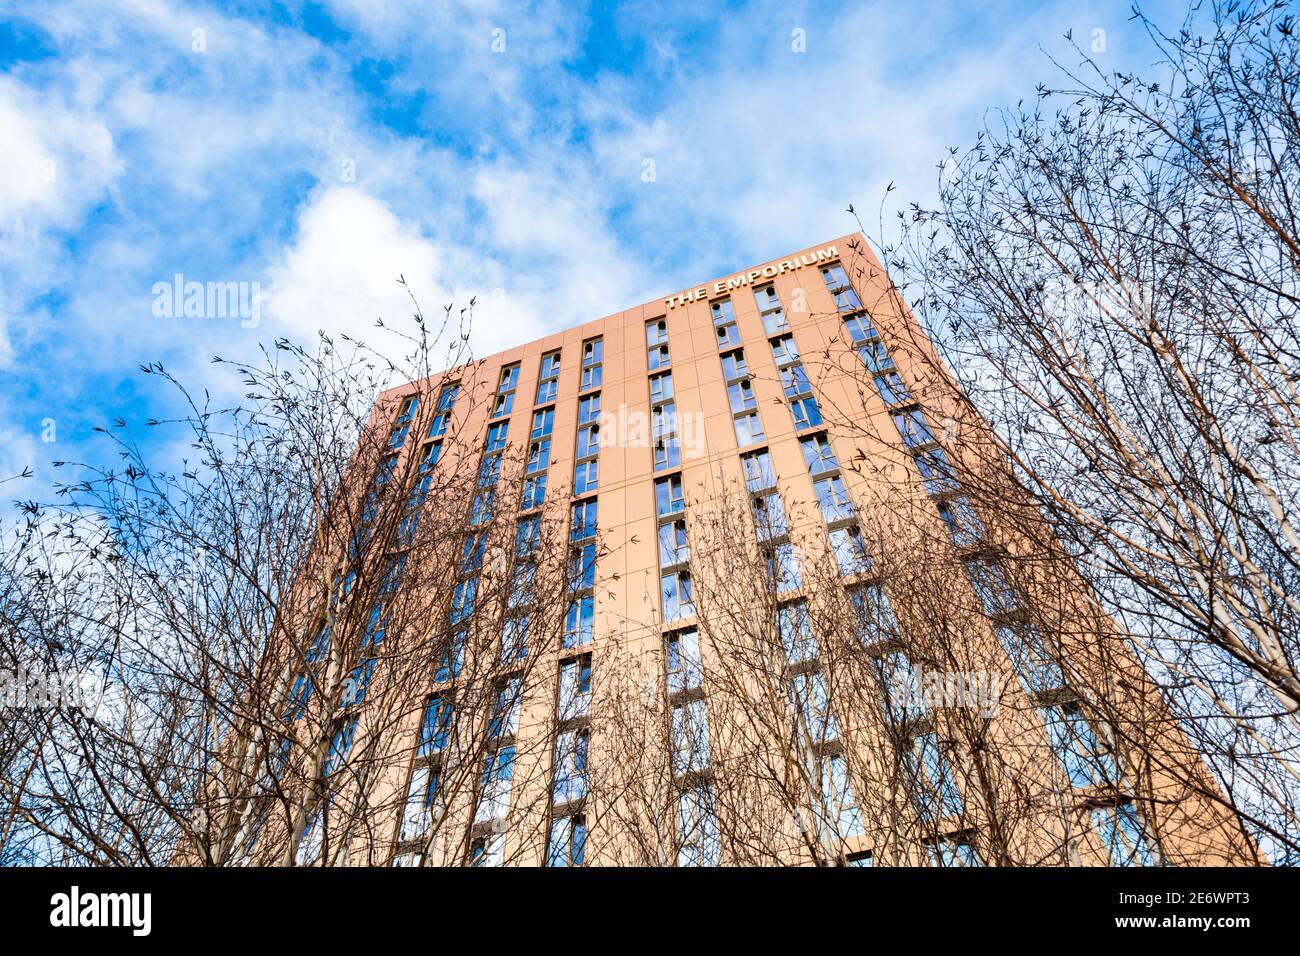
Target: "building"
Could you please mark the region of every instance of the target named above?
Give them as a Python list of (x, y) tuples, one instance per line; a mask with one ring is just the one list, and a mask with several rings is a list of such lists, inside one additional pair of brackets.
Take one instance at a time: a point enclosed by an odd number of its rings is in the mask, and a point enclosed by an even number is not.
[[(1011, 573), (1016, 538), (959, 479), (962, 436), (978, 434), (920, 331), (896, 301), (861, 235), (848, 235), (470, 363), (385, 395), (375, 412), (377, 486), (406, 471), (418, 488), (431, 472), (457, 476), (464, 489), (430, 556), (453, 556), (407, 629), (430, 626), (442, 636), (419, 651), (409, 679), (382, 686), (394, 663), (374, 649), (398, 630), (379, 609), (339, 670), (350, 675), (321, 718), (323, 750), (306, 777), (336, 781), (368, 739), (386, 738), (351, 807), (308, 786), (289, 855), (299, 863), (592, 865), (833, 864), (1222, 864), (1255, 859), (1179, 731), (1145, 692), (1137, 663), (1090, 660), (1090, 635), (1106, 623), (1083, 592), (1062, 604), (1056, 578), (1052, 614), (1029, 618)], [(295, 660), (290, 712), (334, 678), (311, 670), (330, 642), (314, 639)], [(1100, 707), (1087, 675), (1102, 667), (1127, 675), (1123, 700)], [(251, 854), (280, 853), (286, 837), (261, 836), (260, 816), (245, 813), (239, 835)], [(399, 524), (386, 568), (409, 574), (414, 563), (400, 551), (413, 526)], [(561, 532), (542, 548), (542, 515), (556, 516)], [(383, 720), (366, 715), (385, 699), (391, 706)]]

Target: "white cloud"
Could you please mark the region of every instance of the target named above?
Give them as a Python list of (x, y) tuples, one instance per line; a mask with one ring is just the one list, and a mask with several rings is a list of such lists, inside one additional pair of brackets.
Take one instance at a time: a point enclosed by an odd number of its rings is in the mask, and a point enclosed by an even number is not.
[(11, 330), (22, 317), (24, 299), (40, 292), (50, 283), (62, 258), (52, 233), (74, 228), (90, 207), (102, 197), (123, 168), (108, 129), (91, 111), (67, 104), (55, 93), (39, 93), (10, 77), (0, 76), (0, 143), (5, 144), (0, 165), (0, 254), (10, 278), (0, 289), (0, 367), (12, 362)]
[(445, 305), (466, 306), (472, 297), (477, 299), (472, 344), (479, 355), (516, 343), (522, 327), (526, 338), (543, 334), (537, 312), (505, 287), (500, 266), (490, 259), (478, 259), (463, 249), (450, 250), (436, 242), (414, 222), (400, 217), (384, 202), (356, 188), (336, 187), (321, 191), (301, 212), (295, 237), (271, 272), (265, 311), (271, 322), (264, 332), (308, 341), (320, 330), (330, 334), (347, 333), (394, 357), (401, 345), (374, 326), (381, 316), (388, 326), (406, 330), (415, 305), (397, 279), (402, 276), (431, 324), (441, 319)]
[(319, 330), (369, 339), (379, 316), (392, 320), (411, 311), (410, 301), (396, 280), (402, 275), (413, 288), (440, 300), (445, 294), (438, 279), (440, 255), (433, 243), (412, 224), (402, 221), (382, 202), (357, 189), (338, 187), (321, 192), (301, 213), (294, 243), (286, 250), (282, 262), (270, 271), (271, 283), (266, 309), (274, 325), (271, 331), (300, 339), (310, 338)]

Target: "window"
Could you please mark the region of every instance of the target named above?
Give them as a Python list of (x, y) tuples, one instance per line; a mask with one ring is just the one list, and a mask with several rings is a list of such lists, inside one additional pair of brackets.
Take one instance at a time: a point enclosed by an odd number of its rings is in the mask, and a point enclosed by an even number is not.
[(665, 319), (659, 319), (646, 324), (646, 339), (648, 347), (664, 345), (668, 344), (668, 333)]
[(703, 680), (703, 671), (698, 632), (694, 629), (671, 633), (666, 639), (666, 662), (667, 688), (669, 695), (699, 688)]
[(463, 664), (465, 647), (468, 641), (468, 631), (464, 628), (453, 631), (449, 639), (447, 646), (443, 653), (435, 674), (435, 681), (439, 683), (446, 683), (459, 675)]
[(504, 746), (488, 754), (484, 759), (480, 785), (480, 799), (475, 814), (475, 822), (483, 822), (504, 819), (508, 811), (515, 756), (515, 746)]
[(754, 290), (754, 297), (763, 322), (765, 333), (770, 336), (775, 335), (788, 329), (788, 324), (782, 308), (781, 302), (773, 286), (767, 286), (763, 288)]
[(762, 542), (785, 536), (788, 532), (788, 526), (780, 494), (775, 491), (752, 498), (752, 505), (757, 539)]
[(526, 659), (528, 644), (528, 631), (530, 623), (530, 615), (525, 614), (507, 618), (502, 632), (502, 648), (501, 661), (506, 664)]
[(510, 413), (513, 408), (514, 397), (519, 375), (519, 366), (516, 364), (502, 369), (496, 397), (494, 401), (491, 417), (496, 418)]
[(492, 518), (494, 510), (495, 496), (495, 490), (486, 490), (476, 494), (471, 505), (471, 512), (470, 516), (471, 524), (478, 525), (489, 522)]
[(453, 591), (450, 616), (453, 624), (460, 624), (473, 613), (478, 577), (473, 577), (457, 584)]
[(693, 594), (690, 572), (684, 570), (661, 575), (662, 613), (664, 622), (669, 622), (694, 615)]
[(859, 808), (849, 778), (847, 765), (841, 754), (829, 754), (821, 758), (822, 797), (825, 827), (837, 838), (841, 839), (861, 835), (864, 831)]
[(834, 298), (838, 311), (842, 313), (860, 310), (862, 305), (857, 294), (850, 284), (841, 264), (834, 264), (822, 269), (822, 275), (828, 289)]
[(598, 460), (594, 459), (579, 463), (575, 466), (574, 495), (582, 495), (597, 490), (599, 482)]
[(1148, 867), (1160, 865), (1158, 857), (1146, 833), (1146, 827), (1132, 803), (1126, 802), (1111, 806), (1099, 808), (1092, 812), (1093, 828), (1107, 853), (1112, 867)]
[(570, 590), (585, 590), (594, 588), (595, 581), (597, 549), (593, 542), (584, 544), (571, 550), (568, 586)]
[(775, 360), (778, 366), (783, 366), (799, 360), (800, 355), (792, 335), (787, 334), (771, 341), (772, 349)]
[(583, 347), (581, 370), (580, 391), (601, 386), (602, 380), (603, 340), (599, 338), (584, 342)]
[(904, 723), (920, 719), (926, 712), (926, 704), (911, 659), (907, 653), (901, 650), (896, 650), (881, 655), (872, 662), (881, 683), (886, 714), (895, 723)]
[(671, 469), (679, 467), (681, 463), (680, 444), (675, 434), (656, 440), (653, 451), (653, 470), (658, 471)]
[(417, 752), (417, 756), (424, 757), (443, 752), (447, 748), (450, 738), (453, 716), (453, 705), (446, 696), (432, 696), (427, 702), (421, 727), (420, 740)]
[(575, 456), (580, 459), (594, 457), (599, 453), (600, 446), (599, 439), (599, 424), (591, 424), (582, 426), (578, 429)]
[(836, 475), (814, 482), (814, 489), (824, 519), (828, 525), (835, 522), (853, 518), (856, 513), (848, 498), (842, 477)]
[(290, 698), (286, 712), (286, 720), (295, 721), (303, 715), (314, 688), (314, 675), (315, 667), (325, 656), (330, 646), (331, 632), (327, 622), (321, 622), (304, 653), (306, 670), (296, 677), (290, 694)]
[(776, 479), (770, 456), (767, 450), (760, 450), (742, 455), (742, 464), (748, 490), (752, 492), (760, 491), (775, 487)]
[(571, 517), (571, 540), (577, 541), (596, 537), (598, 530), (598, 520), (597, 501), (593, 499), (576, 503), (572, 506)]
[(823, 425), (823, 419), (816, 398), (812, 396), (807, 396), (790, 400), (789, 404), (796, 431)]
[(818, 434), (799, 439), (801, 449), (810, 474), (815, 475), (823, 474), (838, 469), (838, 461), (830, 442), (825, 434)]
[(561, 804), (584, 798), (587, 793), (587, 772), (589, 753), (590, 735), (587, 729), (579, 729), (558, 734), (556, 747), (554, 793), (554, 803)]
[(913, 796), (919, 813), (928, 820), (961, 815), (964, 811), (964, 805), (948, 755), (950, 745), (940, 739), (933, 731), (915, 736), (907, 756), (909, 768), (914, 784)]
[(780, 376), (784, 392), (787, 397), (793, 397), (812, 393), (812, 388), (805, 369), (801, 362), (781, 369)]
[(893, 414), (893, 419), (905, 447), (912, 448), (922, 445), (933, 443), (935, 440), (926, 421), (922, 412), (917, 407)]
[(474, 867), (498, 867), (503, 865), (504, 859), (504, 849), (505, 833), (489, 833), (474, 839), (471, 844), (470, 855), (470, 865)]
[(706, 707), (703, 699), (697, 699), (672, 707), (673, 773), (677, 776), (706, 769), (710, 763), (710, 755)]
[(599, 420), (601, 409), (601, 397), (599, 393), (580, 397), (579, 404), (578, 421), (580, 425), (593, 423)]
[(964, 566), (968, 577), (986, 613), (990, 615), (996, 615), (1014, 610), (1018, 604), (1017, 598), (1006, 577), (1005, 569), (997, 562), (978, 559), (965, 561)]
[(535, 441), (550, 436), (553, 429), (555, 411), (554, 406), (534, 411), (531, 425), (530, 440)]
[(659, 517), (664, 517), (684, 511), (684, 496), (682, 479), (680, 474), (656, 480), (656, 491), (657, 513)]
[(508, 422), (498, 422), (489, 426), (485, 451), (490, 452), (497, 452), (501, 451), (505, 448), (507, 440)]
[(911, 401), (912, 397), (901, 377), (897, 371), (890, 371), (877, 375), (874, 379), (877, 390), (883, 401), (888, 405), (893, 405)]
[(417, 766), (412, 771), (405, 803), (399, 837), (403, 841), (419, 839), (426, 835), (432, 822), (433, 807), (436, 799), (439, 781), (439, 773), (437, 769), (429, 766)]
[(652, 437), (656, 438), (675, 433), (677, 425), (675, 403), (670, 401), (652, 407)]
[(960, 548), (975, 544), (982, 540), (985, 534), (984, 525), (968, 499), (964, 497), (956, 497), (940, 503), (938, 510), (954, 546)]
[(874, 374), (889, 370), (895, 366), (882, 340), (876, 339), (863, 344), (859, 349), (859, 356), (870, 371)]
[(829, 537), (840, 575), (847, 576), (864, 573), (871, 569), (872, 565), (871, 557), (859, 528), (855, 525), (829, 531)]
[(435, 415), (430, 430), (429, 437), (436, 438), (445, 434), (451, 411), (455, 403), (459, 389), (459, 384), (450, 384), (441, 389), (435, 408)]
[(547, 474), (541, 474), (536, 476), (526, 478), (522, 492), (520, 508), (525, 511), (540, 507), (544, 504), (547, 486)]
[(594, 636), (594, 595), (588, 594), (576, 598), (570, 603), (566, 616), (565, 630), (563, 636), (563, 647), (567, 649), (590, 644)]
[(523, 681), (522, 677), (517, 676), (508, 678), (498, 686), (492, 702), (488, 735), (492, 737), (505, 737), (514, 736), (517, 731), (519, 715), (521, 707)]
[(654, 346), (648, 350), (648, 369), (652, 371), (666, 367), (670, 364), (669, 350), (667, 345)]
[(549, 402), (554, 401), (557, 395), (561, 353), (553, 352), (542, 357), (539, 372), (539, 380), (535, 404), (539, 405)]
[(947, 837), (928, 845), (927, 849), (931, 865), (937, 867), (978, 867), (982, 865), (979, 855), (974, 845), (967, 837)]
[(353, 744), (358, 718), (354, 716), (343, 720), (337, 725), (331, 739), (322, 771), (322, 777), (328, 777), (340, 768), (345, 761)]
[(929, 494), (937, 494), (957, 488), (959, 484), (953, 475), (952, 466), (943, 450), (936, 447), (916, 453), (914, 460), (922, 478), (925, 489)]
[(733, 305), (730, 299), (722, 299), (711, 304), (711, 312), (714, 324), (718, 325), (735, 322), (735, 317)]
[(295, 866), (306, 866), (315, 862), (321, 854), (324, 832), (326, 824), (324, 806), (318, 807), (309, 819), (303, 831), (295, 857)]
[(1010, 659), (1014, 670), (1026, 691), (1032, 695), (1064, 686), (1064, 678), (1059, 667), (1050, 655), (1038, 630), (1030, 624), (1000, 625), (995, 630), (1000, 643)]
[(659, 552), (661, 568), (666, 568), (685, 563), (689, 560), (690, 554), (686, 531), (686, 525), (683, 519), (662, 523), (659, 527)]
[(754, 394), (751, 381), (746, 378), (729, 385), (727, 390), (731, 411), (737, 413), (756, 408), (756, 398)]
[(672, 376), (671, 371), (651, 376), (649, 381), (650, 385), (650, 400), (652, 405), (673, 399), (674, 393)]
[[(442, 441), (429, 442), (424, 447), (418, 468), (422, 475), (432, 470), (437, 463), (440, 457), (442, 449)], [(427, 480), (424, 487), (427, 491)]]
[(740, 343), (740, 335), (737, 327), (733, 322), (717, 326), (715, 330), (717, 339), (717, 346), (720, 348), (730, 348)]
[(796, 712), (801, 716), (806, 731), (814, 742), (820, 744), (839, 738), (838, 724), (830, 709), (829, 696), (824, 676), (819, 670), (794, 675), (791, 688)]
[(402, 448), (418, 405), (418, 398), (411, 397), (404, 400), (401, 406), (390, 436), (389, 448), (393, 449)]
[(553, 867), (581, 866), (584, 862), (586, 833), (586, 823), (584, 815), (577, 814), (553, 819), (551, 826), (548, 849), (547, 865)]
[(815, 658), (819, 653), (818, 645), (813, 633), (805, 602), (795, 601), (777, 607), (777, 633), (789, 663), (796, 664)]
[(874, 862), (873, 857), (871, 852), (863, 852), (848, 855), (845, 859), (845, 862), (848, 867), (874, 867)]
[(845, 319), (845, 327), (854, 344), (859, 345), (873, 338), (877, 338), (878, 334), (868, 319), (864, 316), (856, 316)]
[(1098, 786), (1118, 782), (1119, 776), (1114, 759), (1101, 744), (1078, 704), (1073, 702), (1054, 707), (1040, 709), (1040, 714), (1047, 726), (1052, 748), (1063, 766), (1069, 785), (1075, 788)]
[(485, 456), (480, 465), (478, 480), (479, 487), (484, 488), (495, 486), (500, 476), (502, 461), (502, 455), (498, 453)]
[(766, 439), (759, 416), (755, 411), (736, 417), (734, 424), (738, 446), (743, 448), (748, 446), (761, 443)]
[(529, 449), (529, 456), (525, 471), (526, 475), (534, 476), (545, 472), (549, 467), (549, 462), (551, 446), (551, 440), (548, 438), (531, 442)]
[(388, 558), (385, 562), (379, 584), (379, 591), (382, 596), (391, 597), (397, 590), (401, 582), (408, 556), (404, 554), (399, 556)]
[(776, 545), (765, 554), (768, 576), (776, 593), (796, 590), (802, 586), (801, 576), (793, 545), (787, 541)]
[(727, 382), (733, 382), (748, 377), (749, 372), (743, 349), (738, 349), (734, 351), (722, 354), (721, 359), (724, 377)]
[(377, 664), (373, 651), (374, 647), (383, 641), (386, 622), (381, 605), (377, 605), (372, 608), (369, 623), (360, 643), (360, 660), (344, 683), (340, 702), (345, 708), (363, 702), (370, 682), (373, 677)]
[(541, 516), (532, 516), (520, 520), (516, 528), (515, 556), (522, 558), (528, 557), (537, 552), (541, 545)]
[(678, 797), (677, 830), (678, 845), (677, 862), (678, 867), (713, 867), (719, 865), (721, 850), (714, 795), (710, 786), (702, 785), (683, 790)]
[(560, 722), (567, 721), (586, 716), (590, 708), (592, 689), (592, 654), (584, 654), (579, 656), (560, 662), (559, 701), (558, 713)]

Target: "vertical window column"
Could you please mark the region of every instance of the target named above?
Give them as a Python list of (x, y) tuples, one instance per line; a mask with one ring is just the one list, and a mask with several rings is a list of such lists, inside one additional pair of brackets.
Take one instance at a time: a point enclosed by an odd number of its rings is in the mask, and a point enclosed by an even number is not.
[(653, 471), (661, 471), (680, 467), (681, 461), (680, 443), (676, 410), (666, 320), (660, 319), (646, 323), (647, 363), (652, 374), (650, 378), (651, 439), (653, 451)]

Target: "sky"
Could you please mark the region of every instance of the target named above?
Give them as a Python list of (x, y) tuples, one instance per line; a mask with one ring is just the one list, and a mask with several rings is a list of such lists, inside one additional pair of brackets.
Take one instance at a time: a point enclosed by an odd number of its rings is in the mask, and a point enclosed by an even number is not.
[[(319, 330), (373, 339), (375, 319), (409, 315), (402, 275), (429, 315), (476, 296), (475, 353), (497, 351), (851, 231), (850, 202), (873, 224), (891, 181), (890, 205), (931, 201), (946, 147), (969, 145), (990, 111), (1033, 100), (1036, 83), (1059, 78), (1048, 55), (1075, 62), (1062, 36), (1069, 30), (1109, 69), (1141, 67), (1152, 55), (1125, 2), (1013, 3), (621, 3), (357, 0), (212, 4), (148, 0), (0, 0), (0, 479), (32, 468), (33, 478), (0, 485), (3, 498), (48, 497), (52, 460), (108, 461), (109, 448), (92, 430), (120, 417), (133, 424), (169, 413), (169, 398), (138, 367), (157, 360), (190, 384), (225, 390), (208, 359), (245, 356), (280, 336), (310, 342)], [(234, 283), (247, 308), (233, 315), (188, 315), (171, 307), (190, 284)]]

